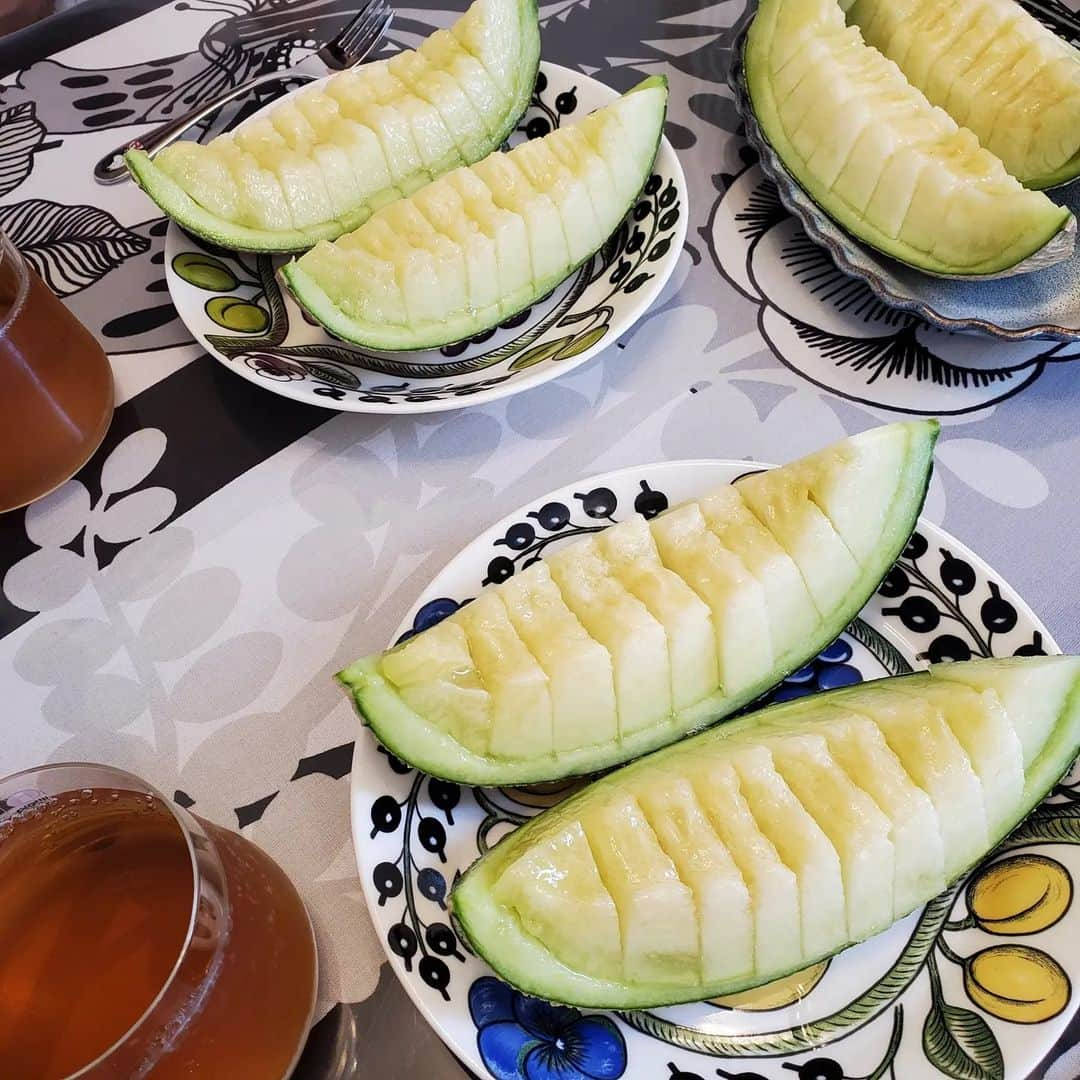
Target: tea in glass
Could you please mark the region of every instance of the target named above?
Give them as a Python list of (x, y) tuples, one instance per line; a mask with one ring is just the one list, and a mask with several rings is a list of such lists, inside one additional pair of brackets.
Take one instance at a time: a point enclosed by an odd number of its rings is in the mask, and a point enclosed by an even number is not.
[(114, 400), (113, 376), (108, 358), (94, 337), (67, 309), (0, 232), (0, 512), (21, 507), (50, 492), (78, 472), (100, 444), (111, 420)]
[(203, 1076), (245, 1080), (275, 1080), (288, 1076), (303, 1046), (314, 1005), (316, 966), (311, 924), (295, 888), (267, 855), (244, 838), (192, 816), (136, 778), (102, 765), (43, 766), (0, 783), (0, 1074), (27, 1080), (137, 1080)]

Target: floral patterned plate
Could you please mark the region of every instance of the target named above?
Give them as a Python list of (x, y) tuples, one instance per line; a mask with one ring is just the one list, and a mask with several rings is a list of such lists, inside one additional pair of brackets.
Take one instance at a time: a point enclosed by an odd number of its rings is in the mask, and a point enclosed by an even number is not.
[[(504, 1080), (795, 1080), (921, 1080), (941, 1076), (979, 1080), (1017, 1080), (1036, 1075), (1078, 1009), (1071, 986), (1080, 974), (1080, 906), (1069, 906), (1080, 868), (1080, 775), (1075, 774), (969, 877), (882, 935), (796, 976), (738, 997), (656, 1010), (607, 1014), (547, 1005), (507, 988), (455, 936), (445, 897), (456, 875), (510, 830), (578, 786), (578, 780), (525, 788), (470, 789), (422, 775), (384, 752), (366, 732), (357, 741), (352, 778), (352, 823), (357, 862), (372, 917), (396, 974), (426, 1018), (476, 1075)], [(779, 701), (948, 659), (1058, 651), (1045, 629), (1019, 597), (982, 561), (941, 530), (923, 522), (878, 592), (841, 637), (769, 695)], [(637, 512), (647, 516), (760, 466), (745, 462), (685, 461), (637, 467), (584, 480), (536, 500), (483, 533), (436, 577), (398, 632), (401, 639), (438, 621), (489, 583), (502, 581), (552, 548)]]
[[(343, 342), (311, 323), (274, 275), (286, 258), (224, 251), (194, 239), (172, 222), (166, 237), (166, 279), (177, 310), (194, 337), (232, 372), (287, 397), (334, 409), (358, 412), (415, 413), (447, 410), (504, 397), (543, 383), (581, 364), (618, 340), (650, 306), (675, 267), (687, 229), (687, 185), (677, 158), (667, 140), (662, 139), (652, 173), (637, 204), (605, 246), (543, 300), (495, 329), (465, 342), (421, 352), (375, 353)], [(510, 143), (536, 138), (613, 100), (617, 92), (590, 77), (547, 62), (541, 64), (533, 99)]]

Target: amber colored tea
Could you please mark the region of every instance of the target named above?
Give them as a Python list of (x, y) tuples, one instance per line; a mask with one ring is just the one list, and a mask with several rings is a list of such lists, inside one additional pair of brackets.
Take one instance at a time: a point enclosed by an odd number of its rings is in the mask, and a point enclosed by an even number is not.
[(110, 362), (93, 336), (64, 306), (5, 240), (0, 236), (0, 511), (15, 509), (41, 497), (71, 477), (85, 463), (103, 439), (112, 415), (114, 391)]
[[(0, 1075), (21, 1080), (59, 1080), (79, 1071), (126, 1037), (164, 988), (179, 959), (193, 949), (188, 937), (194, 898), (194, 872), (185, 834), (168, 807), (153, 795), (107, 788), (66, 792), (0, 821)], [(206, 962), (188, 966), (182, 1005), (174, 1015), (153, 1018), (160, 1031), (140, 1030), (139, 1075), (164, 1080), (190, 1076), (227, 1077), (231, 1080), (275, 1080), (288, 1074), (306, 1034), (313, 996), (314, 950), (306, 914), (291, 883), (265, 854), (241, 837), (202, 822), (223, 866), (230, 913)], [(121, 1066), (100, 1065), (90, 1076), (129, 1078), (131, 1057)]]

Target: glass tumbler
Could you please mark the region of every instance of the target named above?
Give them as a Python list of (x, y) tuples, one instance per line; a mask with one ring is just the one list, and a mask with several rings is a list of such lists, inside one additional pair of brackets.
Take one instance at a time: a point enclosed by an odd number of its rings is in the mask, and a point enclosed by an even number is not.
[(53, 490), (79, 470), (99, 446), (111, 421), (115, 387), (108, 358), (94, 337), (59, 300), (0, 231), (0, 512), (22, 507)]
[(0, 1057), (2, 1075), (40, 1080), (176, 1080), (198, 1076), (248, 1080), (278, 1080), (289, 1075), (305, 1043), (315, 1001), (316, 955), (311, 924), (298, 893), (280, 868), (254, 844), (181, 808), (135, 776), (109, 766), (77, 763), (42, 766), (0, 780)]

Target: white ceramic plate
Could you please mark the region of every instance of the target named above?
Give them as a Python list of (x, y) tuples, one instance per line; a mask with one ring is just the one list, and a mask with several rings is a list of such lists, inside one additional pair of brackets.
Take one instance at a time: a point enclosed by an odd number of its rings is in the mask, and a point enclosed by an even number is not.
[[(289, 398), (338, 410), (380, 413), (416, 413), (446, 410), (501, 398), (543, 383), (581, 364), (618, 340), (649, 307), (674, 269), (686, 235), (687, 185), (673, 148), (662, 139), (650, 179), (634, 209), (604, 247), (542, 301), (494, 330), (457, 345), (419, 352), (374, 353), (343, 342), (310, 323), (274, 275), (286, 258), (225, 251), (196, 240), (171, 221), (166, 238), (166, 280), (178, 313), (197, 341), (224, 365), (246, 379)], [(557, 65), (542, 62), (533, 101), (510, 141), (511, 145), (545, 133), (615, 100), (617, 93), (597, 80)]]
[[(506, 988), (455, 937), (443, 900), (454, 877), (508, 830), (577, 787), (577, 780), (529, 789), (470, 789), (430, 778), (390, 758), (365, 731), (357, 741), (352, 778), (352, 824), (358, 867), (374, 922), (394, 970), (425, 1017), (475, 1074), (505, 1080), (705, 1080), (718, 1076), (746, 1080), (919, 1080), (940, 1075), (1016, 1080), (1031, 1075), (1059, 1040), (1078, 1003), (1071, 989), (1080, 973), (1080, 908), (1035, 906), (1015, 920), (1008, 935), (992, 932), (966, 909), (969, 882), (993, 873), (998, 896), (1028, 907), (1049, 879), (1067, 902), (1080, 869), (1080, 783), (1072, 779), (969, 879), (887, 932), (806, 973), (796, 986), (791, 981), (747, 994), (742, 1006), (701, 1004), (622, 1014), (587, 1012), (542, 1004)], [(845, 635), (771, 695), (784, 697), (922, 667), (927, 660), (1059, 650), (1022, 599), (980, 559), (938, 528), (922, 522), (900, 561)], [(650, 515), (758, 467), (745, 462), (689, 461), (642, 466), (582, 480), (539, 499), (485, 531), (435, 578), (399, 630), (399, 637), (437, 622), (490, 581), (498, 581), (550, 549), (637, 512)], [(1000, 995), (992, 999), (980, 978)]]

